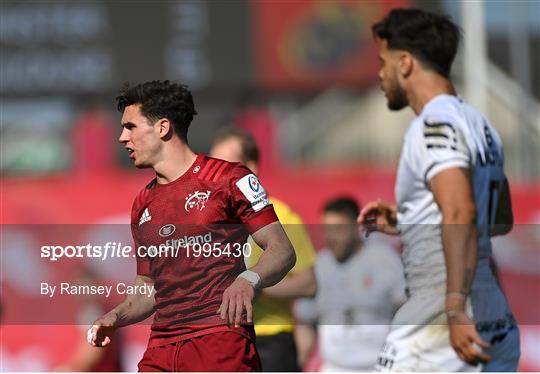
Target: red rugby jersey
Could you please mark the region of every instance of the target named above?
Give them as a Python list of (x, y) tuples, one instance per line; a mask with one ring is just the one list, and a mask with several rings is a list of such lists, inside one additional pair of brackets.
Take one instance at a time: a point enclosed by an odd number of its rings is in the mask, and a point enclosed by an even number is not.
[(156, 311), (151, 329), (149, 346), (158, 346), (216, 331), (229, 329), (216, 313), (221, 303), (223, 292), (245, 268), (243, 254), (250, 250), (244, 246), (249, 235), (266, 225), (275, 222), (277, 218), (264, 189), (250, 170), (240, 164), (198, 155), (192, 166), (179, 178), (169, 184), (158, 184), (155, 178), (137, 196), (132, 209), (131, 226), (137, 253), (137, 274), (150, 276), (154, 279), (156, 292)]

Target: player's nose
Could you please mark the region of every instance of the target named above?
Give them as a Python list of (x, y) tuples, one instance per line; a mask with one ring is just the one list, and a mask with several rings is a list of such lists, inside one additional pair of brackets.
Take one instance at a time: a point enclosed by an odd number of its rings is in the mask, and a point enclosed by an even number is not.
[(118, 139), (119, 142), (122, 143), (127, 143), (129, 140), (129, 136), (126, 129), (124, 128), (121, 133)]

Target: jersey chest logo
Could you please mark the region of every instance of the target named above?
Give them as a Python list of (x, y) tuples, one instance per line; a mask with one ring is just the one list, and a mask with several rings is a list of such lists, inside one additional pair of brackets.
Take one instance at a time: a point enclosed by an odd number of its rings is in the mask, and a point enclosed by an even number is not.
[(192, 209), (196, 209), (202, 211), (206, 206), (211, 194), (211, 191), (207, 190), (208, 191), (198, 191), (198, 190), (194, 192), (189, 194), (186, 198), (185, 207), (185, 211), (189, 213)]

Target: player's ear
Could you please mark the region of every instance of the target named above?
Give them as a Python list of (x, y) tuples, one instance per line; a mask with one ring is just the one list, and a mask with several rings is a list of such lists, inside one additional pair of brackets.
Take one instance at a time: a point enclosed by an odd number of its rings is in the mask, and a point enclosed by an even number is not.
[(163, 138), (167, 136), (173, 132), (172, 124), (167, 118), (163, 118), (158, 121), (158, 128), (160, 137)]
[(414, 62), (413, 56), (409, 53), (407, 52), (403, 52), (399, 57), (398, 68), (401, 76), (406, 77), (407, 77), (411, 74)]

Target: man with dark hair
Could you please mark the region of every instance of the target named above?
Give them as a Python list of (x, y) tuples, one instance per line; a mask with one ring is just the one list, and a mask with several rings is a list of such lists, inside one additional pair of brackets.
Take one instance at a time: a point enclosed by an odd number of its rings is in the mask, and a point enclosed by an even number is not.
[[(294, 251), (255, 175), (244, 166), (195, 154), (187, 144), (187, 130), (196, 112), (191, 94), (186, 87), (166, 81), (153, 81), (126, 88), (117, 98), (123, 129), (119, 139), (137, 168), (152, 168), (157, 175), (136, 197), (132, 210), (131, 223), (137, 258), (137, 274), (134, 285), (154, 288), (153, 297), (140, 293), (128, 296), (125, 301), (96, 321), (87, 335), (92, 346), (104, 346), (108, 344), (115, 329), (144, 320), (155, 312), (148, 347), (139, 365), (139, 371), (260, 371), (260, 362), (255, 348), (252, 321), (252, 299), (257, 288), (272, 286), (281, 280), (295, 264)], [(266, 250), (257, 264), (248, 271), (244, 266), (245, 244), (249, 235)]]
[(318, 342), (322, 358), (322, 371), (346, 371), (350, 372), (365, 371), (372, 371), (377, 360), (377, 356), (384, 343), (390, 322), (396, 310), (405, 301), (405, 283), (403, 277), (403, 270), (398, 254), (382, 241), (371, 238), (365, 240), (361, 238), (357, 219), (359, 208), (355, 200), (348, 197), (338, 197), (326, 202), (322, 215), (325, 249), (318, 252), (315, 268), (319, 287), (316, 298), (312, 300), (300, 300), (295, 307), (296, 315), (302, 326), (306, 326), (304, 332), (311, 348)]
[(373, 34), (380, 44), (379, 58), (381, 63), (379, 77), (391, 110), (399, 110), (409, 105), (417, 116), (407, 130), (397, 173), (396, 192), (397, 205), (379, 201), (368, 203), (361, 212), (358, 220), (369, 229), (401, 236), (404, 246), (403, 259), (410, 298), (397, 313), (378, 362), (380, 369), (403, 371), (457, 371), (464, 370), (509, 371), (516, 370), (519, 357), (519, 332), (507, 302), (489, 266), (491, 251), (490, 236), (508, 233), (512, 226), (512, 211), (508, 184), (503, 169), (503, 148), (498, 134), (482, 114), (459, 98), (449, 77), (451, 65), (458, 49), (460, 30), (448, 18), (416, 9), (394, 9), (380, 22), (373, 26)]
[(323, 214), (332, 213), (337, 213), (349, 218), (353, 217), (355, 221), (359, 214), (359, 207), (355, 200), (351, 198), (347, 197), (340, 197), (328, 201), (325, 205), (323, 209)]
[[(299, 371), (294, 334), (294, 321), (291, 309), (291, 302), (300, 297), (314, 297), (317, 287), (313, 266), (315, 261), (315, 250), (305, 229), (301, 218), (284, 203), (272, 196), (270, 199), (277, 215), (293, 245), (297, 255), (297, 263), (288, 275), (277, 285), (263, 290), (254, 300), (255, 331), (257, 336), (257, 348), (261, 358), (263, 371), (278, 372), (284, 372)], [(252, 172), (257, 173), (259, 161), (259, 149), (250, 133), (240, 128), (229, 127), (221, 130), (215, 138), (210, 152), (211, 156), (233, 162), (243, 162)], [(264, 251), (254, 245), (252, 255), (245, 259), (249, 268), (255, 265)]]

